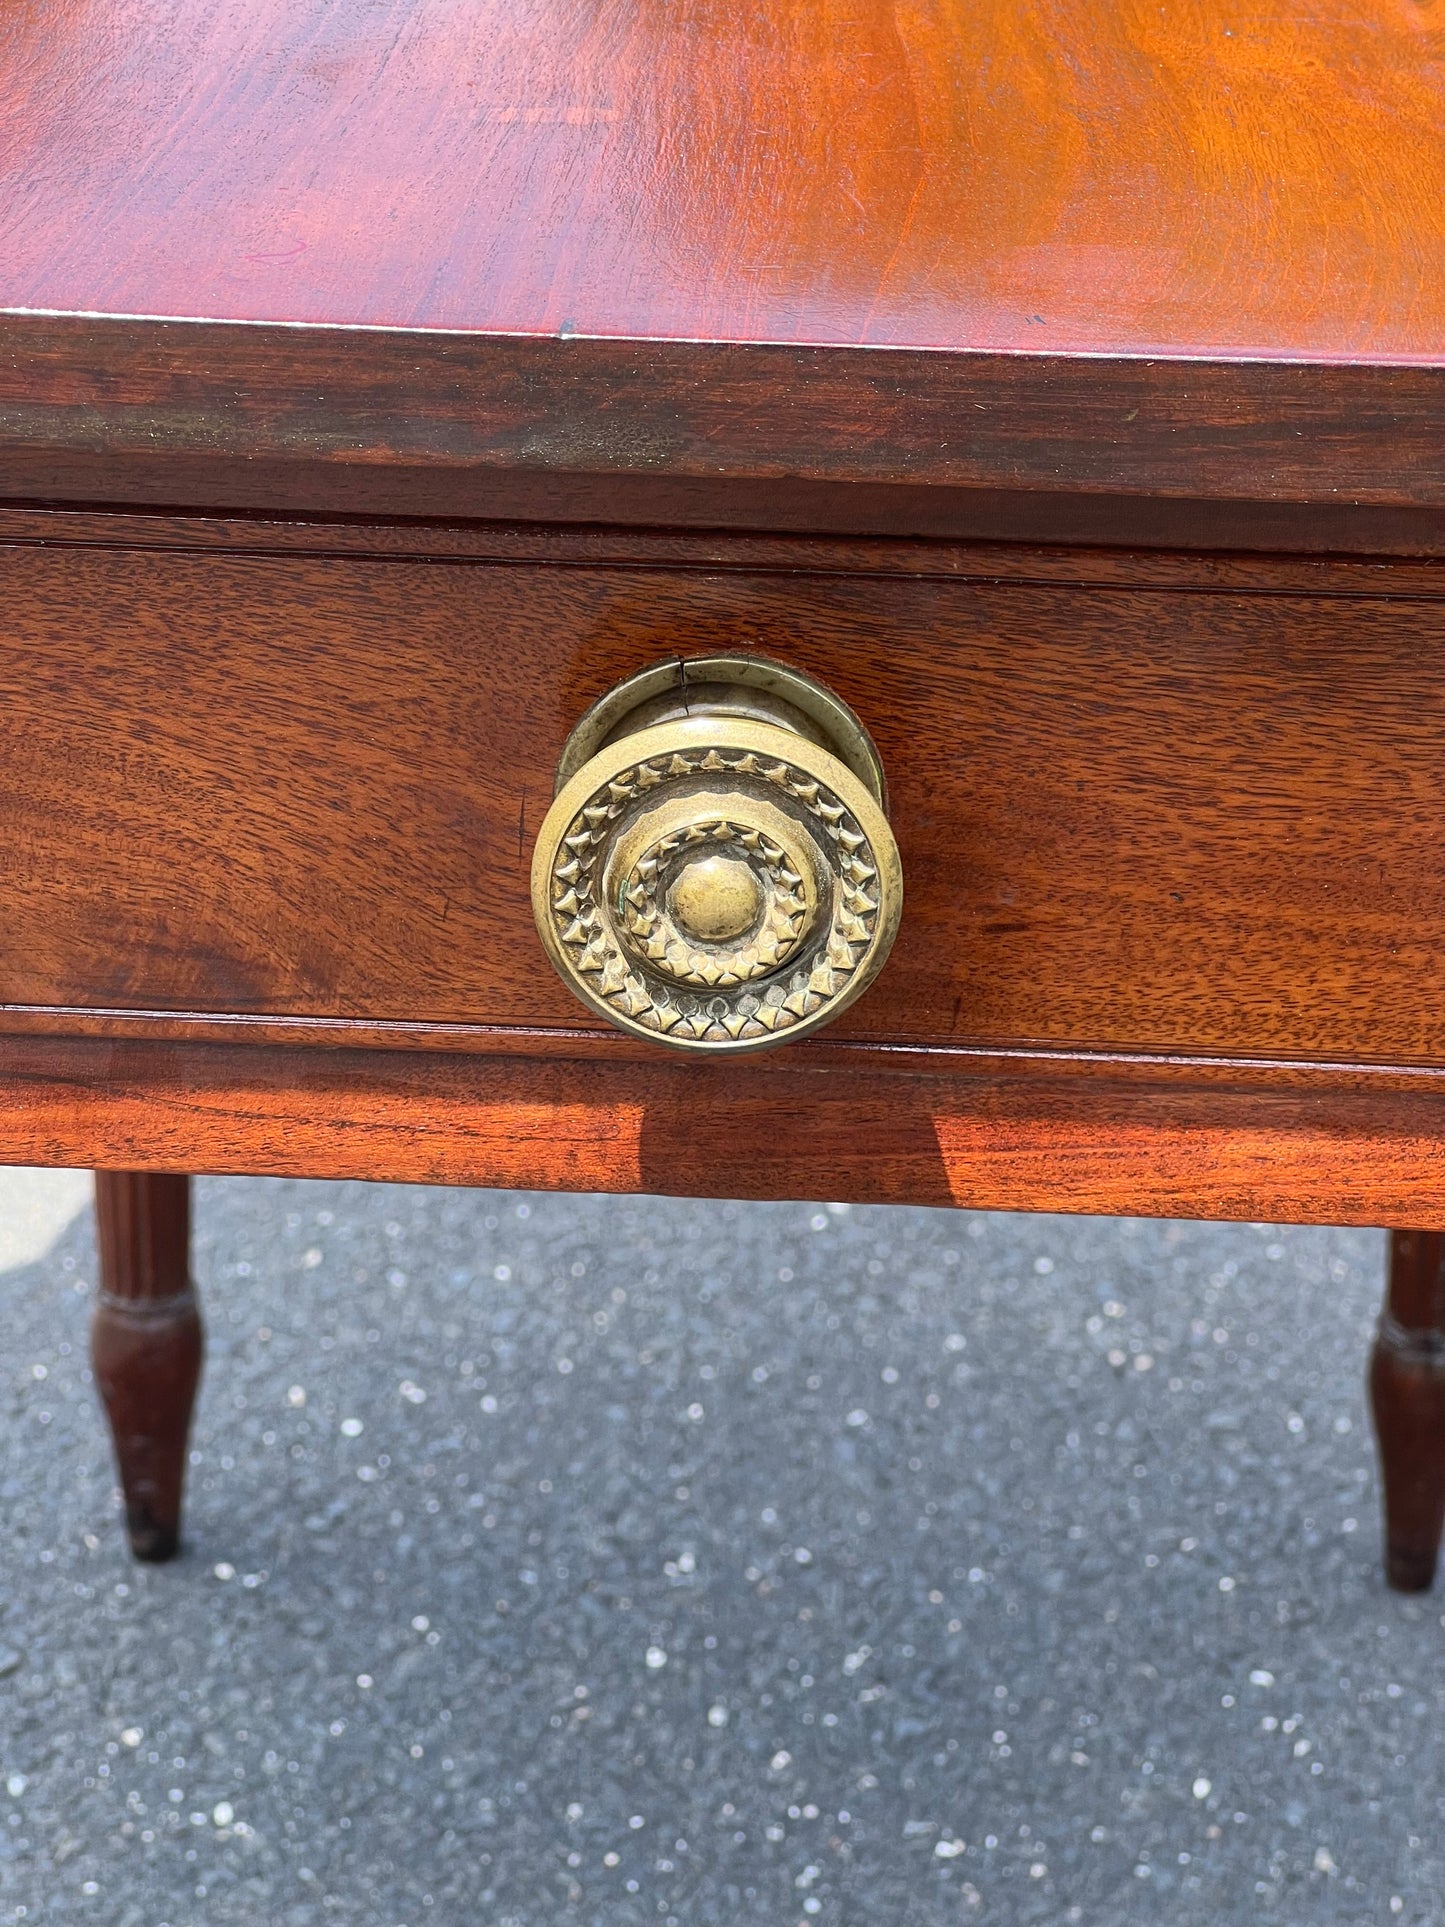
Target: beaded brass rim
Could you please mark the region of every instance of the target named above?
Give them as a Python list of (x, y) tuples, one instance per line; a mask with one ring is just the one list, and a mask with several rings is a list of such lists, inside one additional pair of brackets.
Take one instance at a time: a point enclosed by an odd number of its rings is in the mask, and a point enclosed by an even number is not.
[(886, 959), (901, 913), (902, 879), (897, 849), (878, 795), (833, 751), (783, 723), (716, 711), (669, 720), (606, 740), (563, 782), (538, 836), (532, 871), (533, 910), (547, 953), (565, 982), (596, 1013), (626, 1031), (676, 1049), (715, 1054), (764, 1048), (802, 1036), (840, 1013), (863, 991)]

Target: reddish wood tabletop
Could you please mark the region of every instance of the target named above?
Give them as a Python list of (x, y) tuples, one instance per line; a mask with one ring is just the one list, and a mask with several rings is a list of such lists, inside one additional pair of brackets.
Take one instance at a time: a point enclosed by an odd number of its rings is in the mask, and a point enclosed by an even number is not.
[(19, 0), (7, 0), (0, 36), (0, 307), (547, 334), (1072, 352), (1429, 361), (1445, 351), (1445, 5), (1420, 0), (722, 0)]

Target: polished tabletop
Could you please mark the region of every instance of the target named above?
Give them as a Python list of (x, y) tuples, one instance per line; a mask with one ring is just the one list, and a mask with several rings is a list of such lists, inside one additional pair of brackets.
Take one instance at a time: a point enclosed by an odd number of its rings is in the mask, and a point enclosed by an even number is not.
[(0, 308), (660, 339), (1423, 362), (1445, 359), (1445, 4), (1432, 0), (868, 0), (10, 0), (0, 19)]

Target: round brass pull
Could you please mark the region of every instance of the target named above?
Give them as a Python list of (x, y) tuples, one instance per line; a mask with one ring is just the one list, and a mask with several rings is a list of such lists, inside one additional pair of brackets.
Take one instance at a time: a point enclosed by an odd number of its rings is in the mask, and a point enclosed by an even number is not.
[(538, 835), (532, 866), (532, 906), (544, 946), (563, 980), (586, 1005), (622, 1029), (672, 1047), (717, 1053), (765, 1048), (800, 1036), (831, 1020), (868, 986), (888, 955), (902, 908), (902, 878), (877, 751), (854, 713), (814, 680), (762, 657), (726, 656), (661, 663), (616, 687), (587, 713), (569, 738), (558, 767), (556, 796)]

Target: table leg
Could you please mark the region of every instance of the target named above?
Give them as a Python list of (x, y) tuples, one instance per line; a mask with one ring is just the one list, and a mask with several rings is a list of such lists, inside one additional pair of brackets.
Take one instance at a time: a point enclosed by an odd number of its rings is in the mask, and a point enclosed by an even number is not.
[(109, 1420), (124, 1497), (130, 1546), (137, 1559), (169, 1559), (178, 1549), (181, 1502), (190, 1420), (202, 1362), (202, 1328), (189, 1270), (190, 1178), (167, 1174), (97, 1171), (95, 1175), (100, 1284), (92, 1327), (92, 1360), (100, 1397)]
[(1425, 1590), (1433, 1583), (1445, 1519), (1445, 1233), (1397, 1230), (1391, 1233), (1388, 1292), (1371, 1361), (1370, 1387), (1383, 1476), (1385, 1508), (1385, 1566), (1390, 1585), (1402, 1590)]

